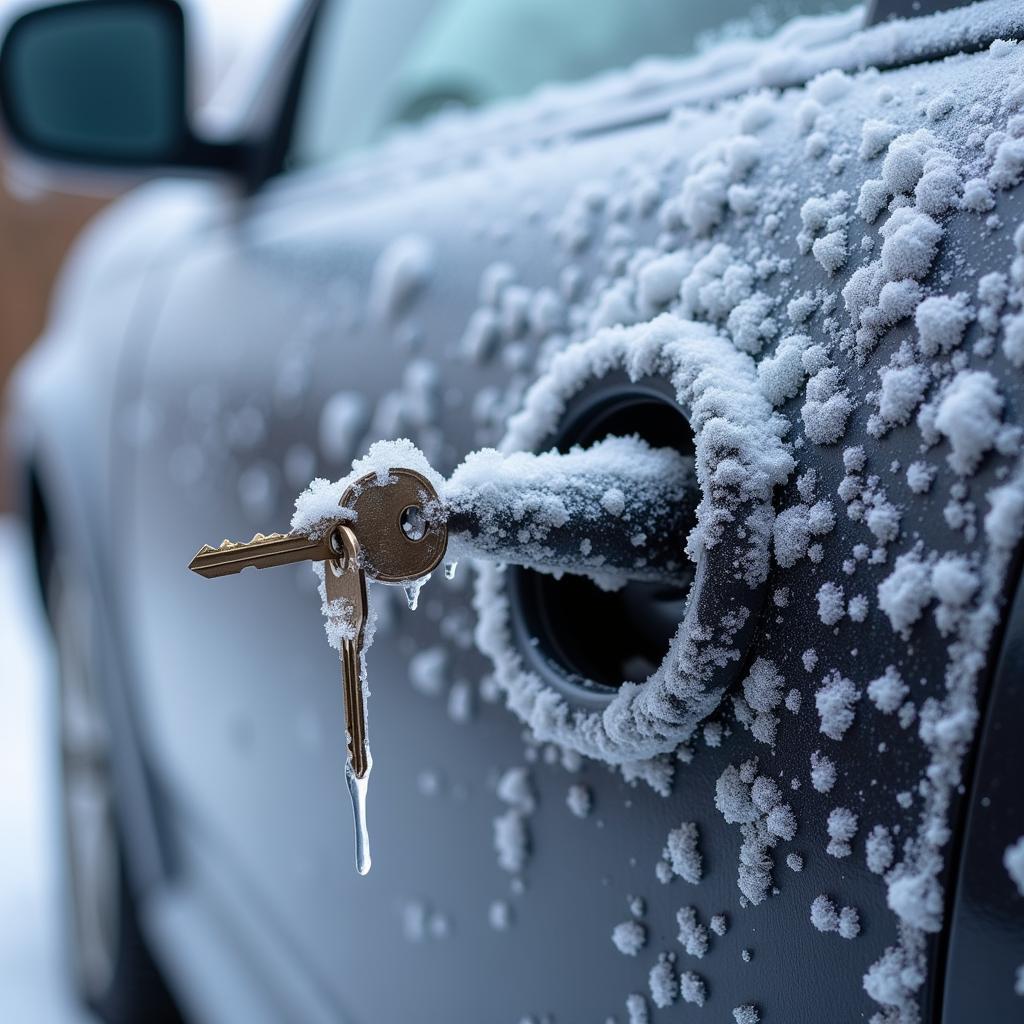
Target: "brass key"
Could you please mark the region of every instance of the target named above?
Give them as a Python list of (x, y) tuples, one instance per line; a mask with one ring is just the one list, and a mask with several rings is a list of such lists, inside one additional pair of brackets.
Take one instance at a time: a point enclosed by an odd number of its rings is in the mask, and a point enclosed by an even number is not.
[(382, 480), (375, 472), (353, 482), (341, 496), (338, 520), (328, 524), (321, 539), (313, 540), (298, 534), (256, 534), (249, 543), (224, 542), (217, 548), (203, 546), (188, 567), (209, 579), (236, 573), (249, 566), (261, 568), (307, 561), (323, 561), (325, 590), (331, 627), (340, 635), (340, 653), (346, 728), (346, 777), (352, 801), (355, 824), (357, 870), (364, 875), (371, 866), (366, 818), (366, 793), (372, 761), (368, 743), (363, 675), (364, 634), (367, 617), (366, 578), (400, 585), (425, 580), (441, 561), (447, 548), (447, 528), (442, 518), (431, 515), (439, 496), (426, 478), (411, 469), (395, 468)]
[(189, 564), (189, 568), (207, 578), (214, 578), (239, 572), (246, 567), (265, 568), (308, 560), (313, 561), (335, 557), (339, 554), (337, 536), (329, 530), (327, 536), (315, 541), (299, 534), (256, 534), (249, 542), (234, 542), (226, 539), (217, 548), (204, 544)]
[(365, 576), (360, 563), (360, 545), (352, 530), (345, 525), (334, 529), (342, 550), (338, 557), (324, 561), (324, 578), (329, 618), (341, 635), (339, 648), (340, 654), (348, 753), (346, 775), (353, 804), (357, 869), (360, 874), (367, 874), (371, 864), (366, 816), (366, 794), (372, 761), (367, 740), (367, 729), (362, 670), (362, 658), (367, 609)]
[(191, 570), (207, 578), (214, 578), (237, 573), (246, 567), (264, 568), (307, 561), (318, 561), (340, 557), (341, 549), (337, 526), (347, 522), (359, 536), (360, 560), (368, 578), (386, 583), (410, 583), (428, 576), (441, 561), (447, 548), (447, 529), (444, 521), (431, 519), (427, 513), (438, 497), (434, 488), (421, 474), (410, 469), (395, 468), (382, 483), (374, 473), (353, 482), (345, 491), (339, 503), (341, 510), (335, 524), (328, 524), (321, 538), (314, 540), (297, 533), (256, 534), (249, 542), (223, 541), (219, 547), (204, 545), (188, 564)]

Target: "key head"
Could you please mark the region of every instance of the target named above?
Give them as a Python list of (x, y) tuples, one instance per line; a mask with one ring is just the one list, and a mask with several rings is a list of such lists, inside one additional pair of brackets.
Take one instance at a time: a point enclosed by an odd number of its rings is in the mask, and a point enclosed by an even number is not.
[(391, 469), (386, 483), (379, 483), (377, 474), (372, 473), (358, 479), (347, 488), (340, 501), (341, 507), (350, 508), (357, 514), (354, 526), (362, 551), (363, 569), (370, 578), (387, 583), (406, 583), (422, 578), (434, 570), (443, 558), (447, 547), (447, 525), (434, 511), (440, 504), (436, 490), (424, 476), (410, 468)]
[(364, 574), (360, 568), (360, 545), (349, 527), (342, 525), (334, 530), (335, 545), (338, 550), (338, 556), (324, 561), (325, 589), (328, 602), (342, 600), (355, 632), (355, 640), (361, 647), (368, 606)]

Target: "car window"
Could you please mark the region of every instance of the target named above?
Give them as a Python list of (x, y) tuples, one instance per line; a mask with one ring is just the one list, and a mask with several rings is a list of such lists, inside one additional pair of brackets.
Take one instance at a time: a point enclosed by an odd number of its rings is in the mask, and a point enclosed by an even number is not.
[(399, 125), (414, 123), (447, 106), (475, 107), (523, 94), (544, 83), (577, 81), (609, 69), (627, 66), (644, 57), (683, 55), (697, 52), (722, 39), (766, 35), (794, 15), (848, 9), (851, 0), (583, 0), (326, 0), (314, 39), (289, 163), (294, 167), (325, 161), (377, 142)]

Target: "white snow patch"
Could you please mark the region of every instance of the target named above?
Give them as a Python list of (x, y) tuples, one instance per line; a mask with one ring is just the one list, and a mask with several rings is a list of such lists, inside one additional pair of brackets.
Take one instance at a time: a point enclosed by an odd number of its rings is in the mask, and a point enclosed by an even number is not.
[(820, 751), (813, 751), (810, 758), (811, 768), (810, 776), (813, 788), (820, 793), (826, 793), (832, 790), (836, 780), (837, 774), (834, 762)]
[(805, 401), (800, 413), (808, 439), (819, 445), (829, 445), (838, 442), (845, 432), (847, 421), (853, 408), (847, 389), (839, 387), (840, 371), (835, 367), (821, 368), (808, 382), (805, 391)]
[(704, 957), (708, 950), (709, 940), (706, 926), (699, 922), (696, 909), (692, 907), (684, 907), (677, 910), (678, 940), (685, 950), (687, 954), (699, 959)]
[(892, 865), (895, 854), (894, 844), (889, 829), (881, 825), (874, 825), (865, 842), (866, 863), (869, 870), (878, 875), (884, 875)]
[(396, 320), (407, 311), (429, 283), (433, 273), (435, 262), (434, 245), (427, 239), (418, 235), (405, 235), (396, 239), (382, 252), (375, 265), (370, 290), (370, 311), (379, 322)]
[(838, 914), (832, 900), (823, 894), (817, 896), (812, 902), (810, 910), (810, 920), (814, 927), (820, 932), (832, 932), (838, 929)]
[(706, 985), (703, 979), (693, 971), (685, 971), (680, 974), (679, 981), (680, 995), (684, 1002), (696, 1005), (700, 1007), (704, 1005), (706, 998)]
[(631, 920), (616, 925), (612, 932), (612, 941), (617, 950), (624, 955), (631, 956), (636, 956), (645, 945), (647, 937), (646, 929), (639, 921)]
[(488, 910), (488, 921), (491, 928), (497, 931), (506, 931), (511, 925), (511, 908), (507, 901), (497, 900), (491, 903)]
[(858, 825), (858, 816), (846, 807), (836, 807), (828, 814), (827, 829), (830, 838), (827, 847), (827, 852), (834, 857), (842, 858), (850, 855), (851, 851), (850, 841), (856, 833)]
[(1020, 895), (1024, 897), (1024, 836), (1021, 836), (1017, 841), (1009, 846), (1004, 852), (1003, 861), (1004, 866), (1017, 888)]
[(740, 135), (723, 141), (717, 141), (701, 150), (692, 158), (689, 175), (684, 179), (679, 200), (679, 210), (684, 224), (698, 235), (706, 234), (722, 220), (727, 204), (729, 186), (744, 180), (759, 160), (761, 152), (761, 144), (754, 136)]
[(867, 695), (872, 702), (883, 714), (892, 714), (898, 711), (909, 693), (909, 689), (903, 681), (895, 666), (889, 665), (883, 675), (871, 681), (867, 687)]
[(834, 740), (841, 740), (854, 721), (855, 713), (854, 707), (861, 694), (852, 681), (842, 676), (837, 670), (833, 670), (824, 679), (815, 696), (816, 707), (820, 718), (820, 731)]
[(674, 964), (674, 954), (661, 953), (656, 963), (649, 972), (649, 986), (652, 1000), (657, 1008), (664, 1008), (674, 1003), (678, 995), (678, 980)]
[(835, 625), (845, 614), (845, 598), (842, 588), (830, 580), (821, 585), (817, 593), (818, 611), (819, 620), (826, 625)]
[(949, 442), (952, 450), (947, 458), (951, 467), (960, 475), (970, 475), (975, 471), (983, 456), (997, 444), (1004, 402), (995, 378), (986, 371), (961, 370), (943, 391), (935, 417), (935, 427)]
[(634, 993), (627, 996), (626, 1005), (628, 1024), (650, 1024), (650, 1016), (646, 1001), (642, 995), (637, 993)]
[(931, 296), (921, 301), (915, 312), (915, 324), (918, 334), (918, 350), (922, 356), (931, 358), (940, 353), (948, 353), (961, 344), (965, 329), (974, 315), (965, 292), (952, 296)]
[(698, 884), (702, 877), (702, 857), (698, 848), (699, 834), (698, 826), (691, 822), (685, 822), (668, 833), (663, 857), (669, 864), (674, 874), (693, 884)]
[(931, 577), (930, 569), (917, 551), (911, 551), (898, 557), (892, 572), (878, 587), (877, 593), (879, 606), (886, 614), (894, 631), (905, 638), (909, 637), (910, 630), (920, 617), (932, 598)]
[(579, 818), (585, 818), (590, 814), (593, 801), (591, 791), (587, 786), (580, 784), (572, 784), (567, 791), (566, 803), (572, 814)]
[(943, 899), (941, 886), (931, 874), (923, 872), (916, 873), (899, 864), (888, 876), (887, 903), (902, 921), (925, 932), (936, 933), (942, 928)]

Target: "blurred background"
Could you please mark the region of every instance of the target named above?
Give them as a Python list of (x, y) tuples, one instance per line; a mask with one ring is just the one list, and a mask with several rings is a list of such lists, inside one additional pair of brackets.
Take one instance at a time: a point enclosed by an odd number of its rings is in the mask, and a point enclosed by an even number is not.
[[(56, 784), (53, 743), (43, 728), (54, 668), (42, 614), (31, 594), (34, 587), (24, 539), (11, 516), (13, 496), (10, 483), (0, 470), (0, 922), (19, 921), (19, 928), (0, 927), (0, 1021), (16, 1024), (80, 1024), (87, 1021), (72, 999), (66, 978), (58, 885), (56, 800), (50, 794)], [(25, 185), (0, 148), (0, 394), (14, 366), (41, 331), (55, 277), (70, 245), (86, 223), (113, 197), (40, 192)], [(296, 0), (188, 0), (190, 23), (197, 28), (193, 46), (197, 95), (209, 118), (230, 117), (232, 97), (256, 71), (278, 25)], [(31, 4), (0, 0), (0, 25)]]
[[(82, 227), (113, 196), (77, 195), (33, 191), (8, 164), (0, 141), (0, 356), (0, 394), (15, 363), (40, 332), (54, 279), (68, 248)], [(231, 117), (230, 104), (236, 89), (242, 91), (247, 77), (254, 74), (280, 20), (297, 0), (187, 0), (190, 26), (194, 26), (195, 81), (198, 105), (207, 107), (207, 118)], [(26, 0), (0, 0), (0, 26), (5, 25), (12, 14), (34, 5)], [(0, 514), (10, 513), (12, 497), (9, 483), (0, 473)]]
[[(4, 173), (0, 181), (0, 390), (4, 387), (15, 362), (38, 335), (44, 323), (46, 306), (54, 278), (69, 245), (85, 223), (105, 203), (102, 197), (61, 195), (56, 193), (36, 194), (20, 186), (17, 178), (7, 173), (6, 155), (0, 155)], [(0, 514), (10, 512), (12, 499), (9, 480), (0, 475)]]

